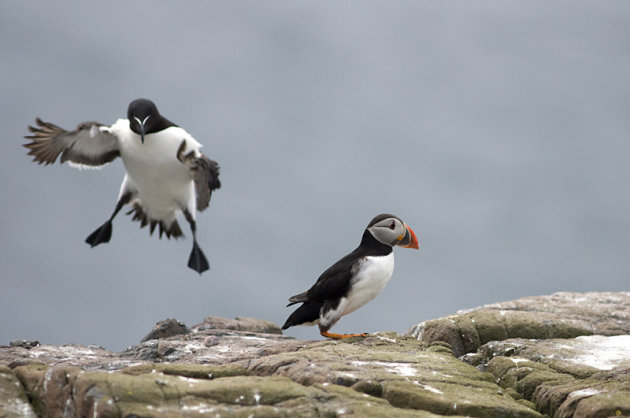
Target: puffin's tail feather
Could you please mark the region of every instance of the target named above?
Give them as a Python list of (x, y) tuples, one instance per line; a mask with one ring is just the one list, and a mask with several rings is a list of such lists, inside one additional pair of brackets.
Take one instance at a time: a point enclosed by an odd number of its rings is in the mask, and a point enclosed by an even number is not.
[(289, 298), (289, 302), (290, 302), (287, 306), (287, 307), (297, 303), (303, 302), (307, 302), (308, 301), (308, 297), (307, 295), (308, 291), (306, 291), (299, 294), (293, 296)]
[(311, 323), (319, 319), (322, 303), (315, 301), (312, 301), (304, 303), (293, 312), (286, 321), (282, 328), (284, 330), (292, 326), (300, 325), (302, 324)]

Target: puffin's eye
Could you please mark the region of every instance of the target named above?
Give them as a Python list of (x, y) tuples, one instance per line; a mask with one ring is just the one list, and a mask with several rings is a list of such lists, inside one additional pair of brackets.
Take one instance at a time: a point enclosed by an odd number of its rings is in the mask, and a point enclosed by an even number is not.
[(395, 228), (395, 222), (392, 221), (391, 226), (390, 224), (389, 229), (394, 230)]

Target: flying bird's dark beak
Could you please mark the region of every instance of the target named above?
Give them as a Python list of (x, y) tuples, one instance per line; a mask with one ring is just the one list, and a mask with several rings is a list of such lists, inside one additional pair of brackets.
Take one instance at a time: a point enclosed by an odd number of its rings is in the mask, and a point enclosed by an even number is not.
[(141, 143), (144, 144), (144, 140), (145, 132), (144, 123), (141, 123), (139, 124), (140, 128)]
[(405, 224), (405, 233), (402, 239), (397, 245), (406, 248), (419, 249), (419, 243), (417, 238), (413, 230), (409, 226)]

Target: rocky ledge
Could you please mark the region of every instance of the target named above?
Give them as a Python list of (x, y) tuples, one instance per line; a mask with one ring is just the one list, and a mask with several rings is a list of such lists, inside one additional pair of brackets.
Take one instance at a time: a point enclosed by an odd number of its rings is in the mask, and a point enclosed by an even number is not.
[(211, 317), (190, 328), (175, 319), (162, 321), (138, 344), (118, 354), (97, 346), (41, 345), (35, 341), (13, 341), (10, 346), (0, 346), (0, 417), (61, 416), (138, 417), (225, 416), (287, 417), (334, 416), (407, 417), (463, 416), (484, 417), (601, 417), (630, 415), (630, 293), (559, 293), (548, 296), (532, 297), (487, 306), (415, 325), (404, 335), (387, 332), (340, 341), (303, 341), (283, 336), (277, 325), (263, 320), (247, 318), (228, 319)]

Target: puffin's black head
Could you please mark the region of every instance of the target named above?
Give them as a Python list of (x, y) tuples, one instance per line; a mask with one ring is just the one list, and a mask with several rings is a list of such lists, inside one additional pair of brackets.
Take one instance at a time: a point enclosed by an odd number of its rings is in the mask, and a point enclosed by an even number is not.
[(413, 230), (400, 219), (394, 215), (388, 214), (381, 214), (372, 219), (372, 220), (365, 229), (370, 232), (375, 239), (385, 244), (393, 246), (397, 245), (402, 247), (409, 248), (418, 249), (419, 245), (418, 240)]
[(157, 108), (153, 102), (147, 99), (136, 99), (129, 104), (127, 116), (130, 123), (130, 129), (141, 136), (142, 143), (144, 143), (144, 138), (145, 134), (159, 131), (164, 128), (159, 128), (161, 124), (161, 117)]

